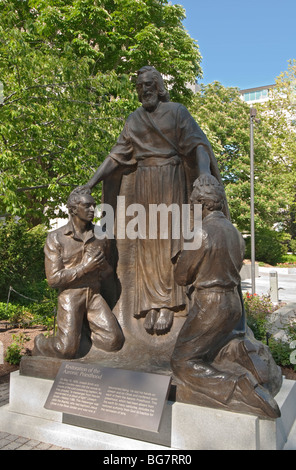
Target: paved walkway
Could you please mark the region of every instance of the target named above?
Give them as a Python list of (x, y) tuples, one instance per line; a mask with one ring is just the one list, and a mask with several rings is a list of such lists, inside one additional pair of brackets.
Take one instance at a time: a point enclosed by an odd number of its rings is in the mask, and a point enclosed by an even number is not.
[[(278, 290), (278, 300), (281, 301), (290, 303), (296, 302), (296, 273), (288, 274), (286, 269), (281, 268), (277, 268)], [(255, 278), (255, 292), (259, 295), (268, 295), (270, 290), (270, 273), (276, 271), (272, 268), (259, 267), (259, 276)], [(243, 292), (247, 292), (251, 293), (252, 287), (251, 279), (246, 279), (242, 281), (242, 288)]]
[[(0, 450), (68, 450), (63, 448), (51, 444), (45, 443), (27, 438), (12, 434), (0, 431)], [(3, 406), (9, 403), (9, 383), (0, 384), (0, 406)]]
[(50, 444), (40, 442), (30, 439), (6, 433), (0, 431), (0, 450), (67, 450)]

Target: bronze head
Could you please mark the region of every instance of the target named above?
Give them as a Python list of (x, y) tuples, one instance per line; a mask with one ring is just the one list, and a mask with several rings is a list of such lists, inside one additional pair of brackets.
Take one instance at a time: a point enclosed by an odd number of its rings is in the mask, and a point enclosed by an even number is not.
[(212, 211), (216, 210), (220, 211), (223, 209), (224, 193), (224, 189), (223, 187), (214, 176), (209, 176), (205, 179), (200, 177), (196, 179), (193, 185), (193, 190), (191, 195), (190, 200), (192, 204), (202, 204), (207, 210)]
[(77, 217), (82, 220), (86, 222), (91, 222), (94, 217), (94, 213), (96, 205), (94, 198), (91, 195), (91, 191), (88, 187), (78, 192), (74, 190), (70, 194), (67, 203), (67, 207), (69, 211), (70, 216)]
[(143, 105), (146, 109), (151, 109), (156, 107), (159, 101), (168, 102), (170, 98), (169, 99), (169, 94), (165, 87), (163, 79), (160, 73), (154, 67), (150, 66), (143, 66), (138, 72), (137, 89), (139, 100)]

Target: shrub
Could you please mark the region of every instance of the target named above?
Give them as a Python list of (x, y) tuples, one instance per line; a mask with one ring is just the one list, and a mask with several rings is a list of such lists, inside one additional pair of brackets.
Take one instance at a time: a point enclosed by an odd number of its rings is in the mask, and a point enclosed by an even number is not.
[[(256, 230), (255, 235), (255, 252), (256, 260), (265, 262), (271, 265), (275, 265), (281, 262), (284, 254), (286, 253), (286, 249), (282, 241), (282, 235), (278, 232), (275, 231), (268, 228), (261, 228)], [(246, 257), (249, 258), (251, 257), (251, 241), (250, 237), (246, 239)]]
[(15, 221), (13, 218), (0, 221), (0, 300), (5, 301), (7, 298), (9, 286), (13, 286), (16, 290), (30, 297), (34, 297), (42, 298), (42, 288), (45, 277), (43, 248), (47, 234), (47, 230), (44, 226), (40, 225), (29, 230), (25, 221), (21, 220)]
[(9, 363), (14, 365), (18, 365), (20, 362), (24, 348), (26, 342), (30, 340), (30, 338), (22, 332), (18, 335), (14, 335), (12, 336), (14, 340), (12, 344), (8, 347), (6, 351), (5, 360)]
[(0, 320), (7, 320), (14, 327), (30, 327), (36, 325), (44, 325), (49, 331), (53, 328), (56, 311), (57, 297), (57, 291), (51, 288), (47, 293), (48, 297), (44, 297), (43, 301), (39, 302), (32, 302), (14, 303), (0, 302)]
[(27, 308), (33, 316), (33, 320), (32, 324), (37, 325), (41, 325), (45, 326), (49, 330), (53, 329), (54, 323), (54, 318), (56, 314), (56, 302), (53, 300), (48, 302), (31, 304)]
[(277, 265), (280, 267), (295, 267), (296, 265), (296, 255), (291, 254), (287, 254), (283, 256), (282, 262)]
[(266, 339), (267, 329), (266, 330), (268, 320), (267, 315), (271, 314), (276, 308), (267, 296), (258, 296), (257, 294), (251, 295), (253, 294), (245, 293), (244, 296), (244, 303), (248, 326), (250, 327), (254, 334), (255, 338), (261, 341)]
[[(291, 343), (280, 340), (271, 337), (268, 342), (268, 345), (274, 360), (279, 365), (289, 367), (292, 365), (291, 362), (291, 351), (290, 344)], [(292, 367), (296, 370), (296, 364)]]
[(291, 252), (294, 254), (292, 255), (296, 255), (296, 239), (292, 239), (290, 242), (290, 246)]
[(0, 302), (0, 320), (8, 320), (12, 323), (14, 323), (15, 319), (19, 318), (20, 314), (21, 316), (22, 309), (20, 305), (14, 305), (9, 303), (9, 304), (2, 302)]
[[(296, 325), (293, 324), (284, 329), (289, 339), (288, 341), (278, 340), (268, 334), (268, 315), (274, 312), (279, 307), (271, 302), (267, 296), (259, 296), (256, 294), (252, 295), (247, 293), (243, 295), (244, 301), (247, 323), (253, 332), (256, 339), (266, 344), (267, 343), (274, 360), (279, 366), (292, 366), (291, 361), (291, 354), (290, 343), (294, 340), (296, 340)], [(292, 367), (296, 370), (296, 364)]]

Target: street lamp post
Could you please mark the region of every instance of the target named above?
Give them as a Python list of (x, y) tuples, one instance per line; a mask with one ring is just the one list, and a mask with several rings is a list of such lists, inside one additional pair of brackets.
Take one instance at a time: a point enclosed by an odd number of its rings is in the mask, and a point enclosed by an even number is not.
[(254, 210), (254, 136), (253, 132), (254, 122), (257, 112), (256, 108), (251, 108), (250, 111), (250, 178), (251, 196), (250, 200), (251, 210), (251, 274), (252, 294), (255, 294), (255, 233)]

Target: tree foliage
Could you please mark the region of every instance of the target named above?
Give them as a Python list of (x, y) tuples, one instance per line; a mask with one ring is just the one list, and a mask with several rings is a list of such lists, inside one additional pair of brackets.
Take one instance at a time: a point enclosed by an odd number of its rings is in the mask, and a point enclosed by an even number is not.
[[(182, 24), (186, 11), (179, 5), (172, 5), (166, 0), (2, 0), (0, 14), (0, 80), (3, 85), (3, 97), (0, 93), (0, 215), (18, 216), (29, 222), (30, 227), (43, 223), (47, 224), (58, 214), (55, 209), (62, 206), (72, 188), (87, 181), (110, 150), (120, 132), (127, 117), (139, 105), (133, 80), (137, 69), (145, 65), (154, 65), (165, 77), (172, 100), (186, 104), (211, 142), (221, 170), (233, 220), (241, 231), (250, 231), (250, 166), (249, 107), (240, 98), (239, 89), (223, 87), (218, 81), (203, 87), (194, 97), (187, 85), (201, 75), (200, 54), (196, 41), (189, 36)], [(255, 222), (257, 233), (272, 229), (276, 224), (296, 238), (295, 123), (292, 118), (295, 108), (296, 61), (289, 63), (288, 71), (281, 74), (276, 81), (273, 99), (261, 106), (256, 105), (259, 122), (255, 123), (254, 137), (255, 159)]]
[(28, 231), (27, 225), (25, 220), (20, 220), (16, 224), (14, 219), (6, 219), (6, 221), (0, 221), (0, 301), (6, 301), (8, 294), (9, 286), (11, 286), (20, 293), (38, 299), (47, 286), (42, 284), (45, 278), (44, 265), (44, 256), (43, 249), (47, 233), (44, 226), (39, 225)]
[(15, 215), (26, 218), (32, 227), (40, 222), (48, 224), (55, 215), (55, 209), (63, 204), (72, 188), (87, 181), (111, 148), (120, 132), (127, 116), (139, 105), (134, 85), (130, 79), (141, 66), (149, 64), (156, 66), (165, 76), (173, 99), (186, 103), (192, 94), (185, 84), (194, 80), (201, 73), (198, 45), (187, 33), (182, 24), (185, 13), (182, 7), (170, 4), (165, 0), (48, 0), (2, 0), (0, 14), (0, 79), (3, 84), (4, 94), (0, 102), (0, 215)]
[(185, 14), (184, 9), (179, 5), (172, 5), (166, 0), (76, 0), (72, 1), (64, 0), (30, 0), (30, 9), (39, 38), (50, 42), (54, 48), (61, 51), (70, 46), (78, 57), (89, 57), (92, 61), (92, 73), (105, 72), (112, 70), (120, 74), (129, 74), (134, 72), (145, 64), (154, 65), (159, 71), (168, 76), (172, 91), (176, 95), (188, 94), (186, 82), (195, 80), (196, 76), (201, 75), (200, 56), (196, 42), (186, 32), (182, 24)]
[(288, 232), (292, 238), (296, 239), (296, 60), (288, 62), (288, 70), (282, 73), (277, 77), (275, 86), (272, 90), (271, 99), (259, 108), (261, 113), (265, 115), (265, 120), (268, 131), (270, 150), (272, 157), (274, 171), (281, 175), (281, 189), (284, 199), (281, 215), (282, 228)]
[[(235, 88), (225, 88), (218, 81), (202, 87), (200, 93), (196, 94), (192, 108), (192, 112), (211, 142), (216, 155), (224, 182), (232, 219), (242, 232), (250, 232), (250, 110), (248, 105), (241, 100), (239, 90)], [(275, 223), (282, 219), (282, 208), (285, 207), (286, 197), (282, 190), (284, 176), (279, 167), (278, 161), (274, 159), (273, 143), (271, 137), (271, 128), (265, 113), (258, 110), (257, 117), (260, 121), (255, 123), (254, 135), (255, 183), (255, 222), (256, 228), (272, 228)]]

